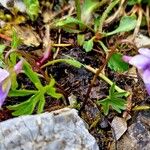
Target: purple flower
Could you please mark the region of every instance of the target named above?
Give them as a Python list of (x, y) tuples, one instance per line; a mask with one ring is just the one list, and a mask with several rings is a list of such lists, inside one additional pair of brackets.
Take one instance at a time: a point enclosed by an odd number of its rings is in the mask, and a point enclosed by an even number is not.
[(9, 72), (7, 70), (3, 69), (0, 68), (0, 109), (2, 105), (7, 96), (11, 86), (11, 81), (9, 76), (10, 76)]
[[(0, 68), (0, 109), (5, 100), (9, 92), (11, 85), (11, 79), (12, 71), (8, 72), (10, 71), (5, 69)], [(21, 59), (14, 67), (13, 72), (17, 73), (16, 74), (20, 73), (22, 69), (22, 65), (23, 61)]]
[(123, 56), (123, 60), (128, 63), (136, 67), (138, 70), (145, 84), (148, 94), (150, 95), (150, 49), (146, 48), (141, 48), (138, 50), (139, 54), (132, 57), (130, 56)]

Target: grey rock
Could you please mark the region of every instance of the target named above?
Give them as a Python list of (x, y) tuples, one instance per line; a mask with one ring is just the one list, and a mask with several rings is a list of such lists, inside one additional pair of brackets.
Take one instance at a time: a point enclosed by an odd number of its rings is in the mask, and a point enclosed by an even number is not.
[(60, 110), (59, 110), (48, 113), (48, 112), (42, 114), (34, 115), (23, 116), (8, 120), (0, 123), (0, 150), (97, 150), (99, 149), (97, 144), (96, 141), (92, 135), (91, 136), (85, 126), (86, 125), (83, 121), (78, 115), (76, 110), (74, 109), (65, 108)]
[(23, 4), (23, 0), (0, 0), (0, 4), (7, 9), (12, 10), (10, 9), (16, 8), (17, 9), (21, 12), (26, 12), (26, 7), (24, 3)]
[(148, 37), (140, 33), (139, 33), (135, 38), (134, 42), (137, 48), (144, 48), (142, 47), (150, 48), (150, 37)]
[(150, 111), (146, 111), (148, 112), (141, 112), (135, 117), (135, 121), (129, 126), (127, 131), (125, 135), (123, 135), (123, 138), (117, 142), (117, 146), (118, 150), (150, 150)]

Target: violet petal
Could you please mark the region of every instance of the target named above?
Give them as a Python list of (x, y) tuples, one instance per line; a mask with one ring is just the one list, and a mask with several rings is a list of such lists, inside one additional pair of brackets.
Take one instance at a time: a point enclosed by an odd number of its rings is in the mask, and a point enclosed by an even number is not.
[(11, 81), (8, 77), (8, 79), (6, 79), (6, 81), (1, 82), (0, 85), (0, 109), (1, 107), (3, 104), (3, 103), (5, 100), (7, 96), (11, 86)]
[(130, 64), (136, 67), (136, 68), (144, 70), (145, 69), (150, 66), (150, 58), (147, 57), (142, 55), (137, 55), (133, 57), (132, 58), (129, 62), (129, 64)]
[(126, 63), (130, 63), (128, 62), (133, 58), (130, 56), (124, 55), (122, 58), (122, 60), (126, 62)]
[(14, 72), (15, 70), (16, 74), (19, 74), (21, 72), (23, 64), (23, 60), (20, 60), (14, 67)]
[(2, 81), (3, 82), (9, 75), (9, 72), (7, 70), (0, 68), (0, 85)]
[(150, 58), (150, 49), (146, 48), (140, 48), (138, 51), (139, 53), (145, 56)]
[(147, 69), (142, 73), (142, 77), (146, 87), (148, 93), (150, 96), (150, 70), (148, 69)]

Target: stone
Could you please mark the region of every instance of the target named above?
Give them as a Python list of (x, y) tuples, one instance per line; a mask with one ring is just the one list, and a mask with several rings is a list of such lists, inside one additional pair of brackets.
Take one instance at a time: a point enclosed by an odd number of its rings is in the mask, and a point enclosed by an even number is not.
[(117, 141), (117, 149), (124, 150), (149, 150), (150, 148), (150, 111), (145, 111), (138, 113), (139, 114), (135, 117), (135, 121), (129, 126), (127, 131), (126, 133), (121, 140)]
[(88, 131), (86, 127), (86, 125), (83, 121), (78, 115), (76, 109), (65, 108), (56, 111), (43, 113), (44, 114), (31, 115), (23, 116), (11, 119), (0, 123), (0, 150), (55, 150), (97, 150), (99, 149), (95, 139), (94, 138)]
[(116, 116), (116, 118), (115, 116), (111, 124), (112, 129), (113, 127), (114, 135), (116, 140), (119, 140), (122, 135), (124, 134), (127, 129), (127, 124), (124, 118), (121, 118)]
[(142, 47), (150, 48), (150, 38), (140, 33), (135, 37), (135, 38), (134, 42), (137, 48), (144, 48)]
[(21, 12), (26, 12), (26, 7), (24, 3), (23, 4), (23, 0), (0, 0), (0, 4), (7, 9), (11, 10), (11, 9), (15, 8)]

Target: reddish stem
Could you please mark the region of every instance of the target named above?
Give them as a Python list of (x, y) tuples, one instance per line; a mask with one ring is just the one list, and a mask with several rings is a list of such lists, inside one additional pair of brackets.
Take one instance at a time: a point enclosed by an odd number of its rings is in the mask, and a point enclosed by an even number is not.
[(12, 41), (12, 38), (9, 37), (5, 35), (0, 33), (0, 38), (4, 39), (8, 41)]

